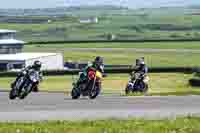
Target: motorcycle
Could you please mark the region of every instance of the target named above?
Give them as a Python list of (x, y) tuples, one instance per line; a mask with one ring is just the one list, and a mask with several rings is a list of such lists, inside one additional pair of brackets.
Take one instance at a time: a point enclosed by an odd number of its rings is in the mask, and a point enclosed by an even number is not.
[(24, 99), (34, 88), (35, 87), (37, 86), (40, 80), (39, 73), (38, 71), (30, 70), (30, 71), (26, 73), (27, 72), (23, 72), (23, 76), (22, 76), (17, 80), (16, 84), (12, 85), (11, 86), (11, 90), (9, 94), (9, 98), (12, 99), (14, 99), (18, 97), (20, 99)]
[(126, 94), (128, 94), (132, 92), (133, 93), (139, 92), (147, 94), (148, 89), (148, 85), (147, 83), (149, 79), (147, 76), (144, 80), (140, 73), (136, 73), (134, 74), (134, 78), (133, 80), (131, 79), (126, 86), (125, 91)]
[(71, 92), (72, 99), (78, 99), (81, 95), (83, 96), (87, 96), (91, 99), (95, 99), (100, 93), (101, 89), (101, 81), (103, 77), (103, 76), (101, 72), (93, 69), (89, 69), (88, 72), (88, 81), (87, 79), (86, 83), (81, 83), (77, 88), (75, 83), (73, 83), (73, 88)]

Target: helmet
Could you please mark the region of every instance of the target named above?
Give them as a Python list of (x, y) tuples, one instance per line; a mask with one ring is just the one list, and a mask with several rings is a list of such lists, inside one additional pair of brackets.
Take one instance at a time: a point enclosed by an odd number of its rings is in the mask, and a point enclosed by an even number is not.
[(37, 60), (38, 61), (34, 61), (33, 68), (37, 69), (35, 70), (40, 70), (40, 69), (42, 65), (42, 63), (41, 62)]
[(97, 56), (94, 61), (95, 64), (99, 66), (103, 64), (103, 58), (99, 56)]
[(145, 64), (144, 59), (145, 58), (138, 58), (140, 59), (136, 59), (136, 65), (144, 65)]
[(145, 64), (144, 59), (144, 57), (141, 57), (140, 60), (140, 64), (143, 65)]
[(141, 61), (140, 64), (143, 65), (146, 63), (143, 61)]

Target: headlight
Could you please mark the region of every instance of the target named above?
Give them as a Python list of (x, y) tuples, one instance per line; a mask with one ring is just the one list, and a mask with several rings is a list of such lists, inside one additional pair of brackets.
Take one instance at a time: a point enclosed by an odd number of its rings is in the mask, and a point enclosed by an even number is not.
[(27, 72), (25, 71), (21, 72), (24, 74), (22, 75), (26, 75)]
[(35, 76), (31, 75), (30, 77), (31, 78), (29, 79), (33, 81), (35, 78)]
[(31, 75), (30, 78), (31, 81), (35, 82), (39, 81), (37, 79), (37, 76), (33, 75)]
[(33, 82), (37, 82), (37, 81), (34, 77)]

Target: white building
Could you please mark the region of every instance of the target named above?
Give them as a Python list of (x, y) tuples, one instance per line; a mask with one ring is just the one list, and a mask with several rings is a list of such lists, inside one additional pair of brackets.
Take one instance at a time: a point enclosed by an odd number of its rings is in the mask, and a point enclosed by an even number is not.
[(16, 54), (4, 54), (0, 55), (0, 68), (1, 70), (10, 71), (16, 71), (33, 64), (34, 61), (38, 60), (42, 62), (42, 70), (63, 70), (64, 68), (64, 64), (63, 55), (60, 53), (18, 53)]
[(14, 30), (10, 30), (0, 29), (0, 54), (12, 54), (21, 52), (24, 44), (26, 42), (18, 40), (14, 39), (15, 37), (16, 31)]
[(96, 17), (92, 18), (83, 18), (78, 21), (81, 23), (87, 23), (85, 24), (90, 23), (98, 23), (98, 18)]

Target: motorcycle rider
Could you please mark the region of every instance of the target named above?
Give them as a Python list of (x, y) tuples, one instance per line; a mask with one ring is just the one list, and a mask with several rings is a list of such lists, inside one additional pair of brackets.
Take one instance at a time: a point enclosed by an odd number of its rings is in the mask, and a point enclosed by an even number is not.
[[(38, 71), (39, 73), (40, 81), (38, 82), (42, 81), (42, 74), (41, 69), (42, 63), (40, 61), (36, 60), (37, 61), (34, 61), (33, 65), (27, 66), (26, 68), (22, 69), (22, 71), (18, 74), (16, 79), (11, 85), (12, 89), (14, 85), (15, 87), (15, 85), (20, 78), (28, 73), (32, 70), (34, 71)], [(33, 87), (33, 92), (38, 92), (39, 91), (38, 84), (40, 83), (36, 84), (34, 88)]]
[(88, 71), (91, 69), (97, 70), (101, 72), (102, 73), (104, 73), (104, 69), (103, 58), (99, 56), (97, 56), (94, 61), (85, 68), (83, 70), (81, 73), (79, 78), (76, 84), (74, 85), (77, 87), (79, 87), (80, 84), (85, 83), (87, 82), (88, 78)]
[(144, 57), (138, 59), (136, 59), (136, 63), (134, 67), (133, 65), (133, 72), (131, 74), (131, 80), (134, 81), (135, 79), (135, 74), (138, 73), (140, 74), (142, 80), (147, 84), (149, 79), (148, 78), (147, 74), (148, 72), (148, 68), (144, 61)]

